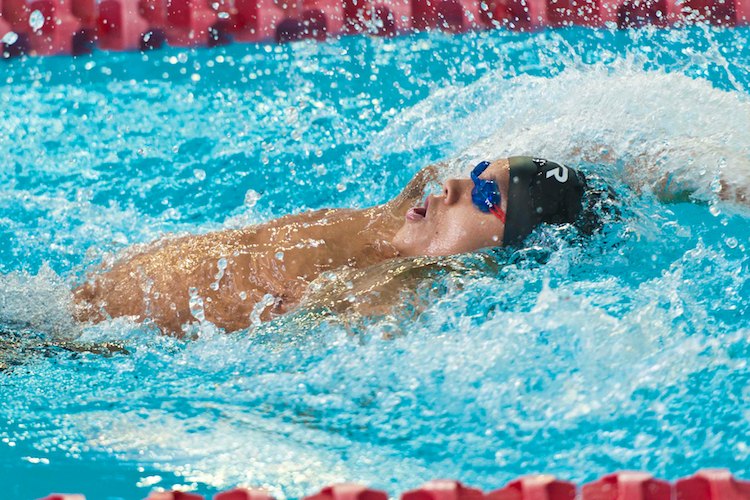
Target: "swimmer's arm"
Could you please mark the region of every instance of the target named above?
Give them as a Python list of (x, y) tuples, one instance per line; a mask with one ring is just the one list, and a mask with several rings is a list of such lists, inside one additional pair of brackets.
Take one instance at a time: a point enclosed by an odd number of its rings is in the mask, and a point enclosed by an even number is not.
[(426, 306), (417, 290), (421, 284), (457, 267), (450, 259), (426, 257), (392, 259), (364, 269), (340, 272), (335, 280), (316, 287), (314, 282), (311, 287), (314, 291), (308, 292), (301, 303), (301, 307), (317, 309), (321, 307), (335, 314), (344, 322), (356, 322), (358, 319), (408, 314), (419, 314)]
[[(706, 202), (713, 198), (713, 193), (718, 193), (719, 200), (750, 206), (750, 182), (747, 177), (739, 176), (731, 177), (727, 169), (723, 170), (718, 177), (708, 175), (702, 176), (689, 169), (667, 171), (661, 164), (665, 156), (669, 154), (669, 150), (663, 149), (637, 155), (627, 158), (622, 167), (623, 181), (638, 192), (647, 191), (653, 192), (664, 203), (676, 203), (689, 201)], [(594, 144), (587, 147), (577, 147), (572, 152), (572, 156), (588, 163), (601, 163), (615, 165), (619, 162), (618, 157), (612, 149), (602, 144)], [(744, 161), (736, 158), (732, 165), (735, 172), (750, 172), (750, 162), (738, 163)]]
[[(651, 189), (660, 201), (667, 203), (694, 202), (703, 203), (718, 199), (727, 202), (750, 206), (750, 186), (742, 185), (739, 181), (733, 182), (728, 179), (726, 174), (722, 171), (718, 176), (698, 176), (689, 171), (664, 172), (660, 170), (652, 163), (645, 161), (637, 161), (625, 169), (630, 178), (641, 180), (634, 187), (639, 190), (644, 188)], [(749, 164), (747, 170), (750, 170)]]

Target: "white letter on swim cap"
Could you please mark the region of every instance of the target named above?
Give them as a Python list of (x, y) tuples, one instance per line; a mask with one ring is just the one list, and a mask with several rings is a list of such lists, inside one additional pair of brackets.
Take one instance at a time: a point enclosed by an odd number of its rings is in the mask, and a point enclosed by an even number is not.
[(555, 169), (551, 169), (546, 172), (546, 178), (548, 179), (553, 176), (554, 176), (556, 180), (562, 183), (566, 182), (568, 179), (568, 169), (565, 165), (560, 165)]

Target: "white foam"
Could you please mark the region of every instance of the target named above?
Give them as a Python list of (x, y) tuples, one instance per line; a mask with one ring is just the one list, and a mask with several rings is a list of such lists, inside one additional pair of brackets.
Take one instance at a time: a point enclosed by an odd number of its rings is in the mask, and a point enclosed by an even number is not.
[[(660, 190), (663, 182), (672, 173), (672, 181), (690, 188), (698, 198), (709, 201), (717, 197), (711, 183), (718, 177), (732, 190), (750, 190), (750, 101), (747, 92), (722, 90), (703, 79), (689, 77), (682, 73), (643, 69), (642, 64), (626, 58), (608, 66), (572, 66), (553, 78), (523, 75), (507, 79), (500, 72), (490, 73), (471, 85), (440, 88), (427, 99), (400, 114), (373, 142), (371, 148), (401, 151), (445, 143), (444, 149), (459, 154), (446, 175), (465, 175), (469, 163), (482, 159), (518, 155), (539, 156), (571, 163), (586, 162), (602, 163), (625, 182), (639, 189)], [(470, 108), (448, 104), (467, 101), (477, 103)]]
[(0, 323), (30, 327), (41, 332), (51, 334), (56, 339), (67, 340), (77, 337), (81, 329), (72, 318), (72, 298), (68, 284), (45, 263), (37, 274), (33, 275), (26, 272), (12, 272), (0, 276)]

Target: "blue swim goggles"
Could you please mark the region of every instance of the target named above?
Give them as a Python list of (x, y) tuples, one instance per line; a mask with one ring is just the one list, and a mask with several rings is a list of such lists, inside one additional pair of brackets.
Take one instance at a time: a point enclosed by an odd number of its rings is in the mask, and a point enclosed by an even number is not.
[(473, 203), (484, 213), (491, 213), (505, 223), (506, 215), (500, 208), (501, 200), (499, 189), (495, 181), (491, 180), (480, 179), (479, 177), (487, 168), (491, 163), (488, 161), (482, 161), (474, 167), (471, 173), (471, 178), (474, 184), (471, 194)]

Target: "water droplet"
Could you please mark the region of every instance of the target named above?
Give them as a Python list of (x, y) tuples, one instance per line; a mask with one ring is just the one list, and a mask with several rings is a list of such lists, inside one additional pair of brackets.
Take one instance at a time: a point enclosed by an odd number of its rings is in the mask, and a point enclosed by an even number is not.
[(275, 257), (277, 260), (282, 261), (283, 261), (284, 257), (284, 252), (280, 251), (278, 252), (276, 252)]
[(219, 288), (219, 283), (222, 278), (227, 267), (227, 262), (226, 258), (222, 257), (222, 258), (218, 259), (217, 264), (218, 271), (215, 276), (215, 282), (210, 284), (210, 288), (216, 292)]
[(196, 179), (197, 179), (201, 181), (205, 180), (206, 176), (206, 172), (204, 170), (200, 169), (194, 169), (193, 173)]
[(286, 123), (291, 124), (296, 124), (298, 121), (299, 113), (296, 107), (288, 107), (285, 111), (285, 119)]
[(343, 192), (346, 190), (346, 186), (344, 183), (341, 183), (337, 184), (336, 188), (338, 192)]
[(187, 53), (181, 53), (177, 56), (177, 60), (181, 63), (186, 63), (188, 59), (188, 57)]
[(265, 309), (275, 303), (275, 299), (273, 295), (269, 294), (265, 294), (259, 302), (255, 304), (254, 308), (250, 315), (251, 322), (254, 326), (258, 326), (262, 323), (261, 316)]
[(712, 204), (709, 208), (710, 213), (715, 217), (717, 217), (721, 214), (721, 210), (716, 204)]
[(17, 41), (19, 37), (18, 34), (13, 31), (10, 31), (4, 35), (0, 41), (6, 45), (12, 45)]
[(29, 20), (29, 24), (34, 31), (40, 30), (44, 24), (45, 21), (44, 16), (39, 10), (34, 10), (30, 15)]
[(737, 239), (734, 237), (727, 237), (724, 241), (725, 241), (725, 243), (728, 247), (733, 249), (737, 247), (739, 243)]
[(243, 291), (239, 293), (239, 296), (243, 301), (247, 299), (247, 293), (244, 291)]
[(257, 203), (261, 196), (257, 191), (251, 189), (246, 192), (244, 200), (245, 205), (249, 207), (254, 207)]
[(205, 315), (203, 299), (200, 296), (196, 287), (189, 287), (189, 308), (191, 313), (194, 318), (201, 322), (205, 321)]
[(229, 19), (230, 16), (228, 12), (221, 12), (216, 16), (220, 19)]

